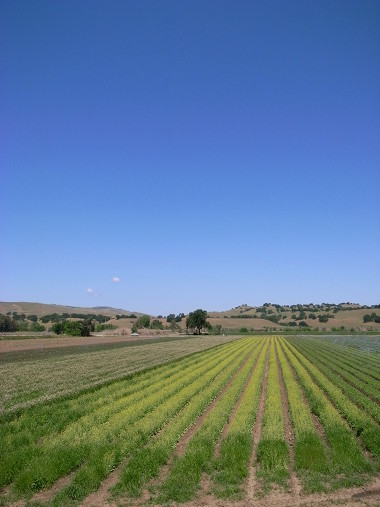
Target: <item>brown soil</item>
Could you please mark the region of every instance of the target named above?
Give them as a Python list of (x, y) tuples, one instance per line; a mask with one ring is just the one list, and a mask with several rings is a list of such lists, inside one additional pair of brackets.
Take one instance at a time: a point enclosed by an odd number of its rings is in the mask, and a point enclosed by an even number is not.
[[(219, 500), (206, 492), (210, 491), (207, 487), (207, 476), (201, 480), (205, 482), (205, 488), (206, 494), (198, 496), (194, 501), (181, 504), (172, 504), (178, 507), (272, 507), (329, 507), (335, 505), (350, 507), (380, 506), (380, 477), (378, 477), (368, 484), (364, 486), (348, 489), (343, 489), (337, 492), (304, 495), (296, 496), (288, 492), (274, 493), (261, 498), (253, 497), (238, 501)], [(111, 500), (107, 500), (100, 490), (91, 496), (91, 503), (82, 503), (82, 507), (115, 507), (118, 505), (125, 505), (122, 499), (117, 504)], [(136, 502), (128, 502), (127, 505), (137, 505), (151, 507), (158, 505), (151, 502), (148, 495), (144, 501)], [(25, 507), (24, 501), (19, 501), (11, 504), (11, 507)]]
[(282, 372), (279, 361), (277, 349), (278, 344), (276, 341), (276, 357), (280, 387), (282, 407), (283, 408), (284, 424), (284, 436), (288, 446), (290, 461), (289, 465), (290, 477), (290, 483), (291, 493), (297, 497), (301, 494), (302, 488), (301, 482), (294, 472), (295, 454), (294, 448), (295, 442), (294, 429), (291, 420), (288, 399), (283, 379)]
[[(72, 472), (72, 473), (66, 476), (59, 479), (53, 484), (51, 488), (44, 490), (38, 492), (34, 494), (30, 502), (45, 503), (53, 499), (54, 496), (62, 489), (70, 483), (75, 473), (76, 472)], [(23, 507), (28, 505), (25, 500), (18, 500), (18, 501), (11, 503), (9, 507)], [(9, 493), (9, 488), (7, 492), (5, 490), (4, 493)]]
[(75, 473), (75, 472), (59, 479), (55, 482), (51, 488), (44, 490), (40, 491), (33, 496), (31, 502), (40, 502), (42, 503), (50, 501), (58, 492), (70, 483)]
[(249, 503), (253, 500), (254, 496), (260, 488), (256, 480), (256, 449), (261, 438), (263, 417), (264, 413), (267, 386), (267, 382), (269, 367), (269, 361), (270, 339), (267, 350), (266, 364), (261, 394), (259, 402), (256, 420), (253, 430), (253, 446), (251, 460), (249, 468), (249, 477), (247, 483), (246, 492)]
[(203, 497), (199, 496), (195, 501), (181, 504), (182, 507), (199, 507), (203, 506), (214, 507), (304, 507), (329, 507), (335, 505), (350, 507), (380, 506), (380, 476), (371, 483), (365, 486), (349, 489), (343, 489), (338, 492), (295, 496), (294, 494), (284, 492), (280, 493), (272, 493), (262, 498), (251, 498), (239, 501), (229, 501), (217, 499), (211, 496)]
[(82, 503), (80, 507), (99, 507), (108, 506), (112, 504), (107, 500), (109, 495), (109, 490), (118, 482), (121, 471), (124, 463), (122, 463), (103, 481), (99, 489), (95, 492), (89, 495)]

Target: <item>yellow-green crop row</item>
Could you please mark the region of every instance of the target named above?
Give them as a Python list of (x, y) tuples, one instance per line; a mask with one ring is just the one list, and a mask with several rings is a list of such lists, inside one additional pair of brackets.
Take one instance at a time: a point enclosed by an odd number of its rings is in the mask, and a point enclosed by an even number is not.
[(285, 387), (287, 394), (291, 420), (294, 428), (295, 446), (295, 469), (301, 476), (307, 489), (318, 489), (321, 483), (318, 476), (314, 472), (326, 474), (329, 470), (328, 462), (325, 453), (323, 444), (315, 428), (309, 406), (304, 402), (301, 389), (294, 376), (280, 344), (278, 344), (277, 351)]
[[(135, 420), (139, 419), (150, 409), (175, 393), (180, 385), (187, 385), (199, 373), (210, 367), (210, 360), (217, 363), (223, 355), (221, 351), (212, 359), (208, 350), (201, 359), (197, 357), (195, 363), (188, 358), (184, 361), (184, 368), (175, 368), (173, 374), (168, 377), (164, 376), (159, 382), (154, 382), (153, 377), (151, 384), (141, 391), (137, 391), (121, 400), (124, 402), (122, 409), (118, 406), (119, 400), (105, 405), (105, 418), (91, 417), (103, 409), (98, 407), (95, 413), (91, 413), (91, 403), (87, 414), (76, 421), (66, 426), (62, 431), (49, 434), (37, 445), (30, 446), (26, 455), (29, 460), (23, 455), (24, 447), (10, 448), (10, 452), (5, 455), (5, 459), (1, 464), (2, 477), (8, 482), (14, 480), (14, 488), (21, 493), (46, 487), (64, 474), (77, 467), (85, 460), (91, 449), (102, 445), (106, 439), (112, 440), (112, 435)], [(235, 343), (235, 347), (238, 351), (247, 344)], [(53, 403), (51, 408), (54, 415), (54, 406), (58, 403)], [(115, 403), (117, 407), (116, 411), (111, 408)], [(186, 375), (188, 371), (195, 372), (191, 375)], [(162, 367), (165, 371), (167, 366)]]
[[(360, 387), (360, 380), (356, 379), (355, 377), (351, 378), (349, 373), (343, 371), (331, 361), (321, 358), (312, 349), (311, 352), (308, 348), (297, 342), (296, 346), (299, 351), (313, 362), (326, 377), (344, 392), (346, 396), (363, 410), (379, 424), (380, 422), (380, 406), (369, 396), (372, 392), (371, 388), (367, 385), (362, 387), (363, 392), (357, 388), (358, 384)], [(380, 396), (376, 391), (372, 394)]]
[(296, 373), (298, 379), (303, 388), (312, 411), (320, 420), (323, 426), (329, 445), (329, 454), (331, 466), (331, 472), (349, 475), (354, 473), (363, 472), (367, 472), (371, 469), (370, 465), (362, 454), (359, 444), (339, 413), (326, 396), (323, 390), (315, 383), (307, 370), (299, 359), (297, 351), (291, 346), (287, 340), (281, 339), (285, 354)]
[[(98, 413), (105, 412), (105, 421), (111, 413), (116, 411), (120, 400), (130, 408), (132, 403), (136, 402), (162, 388), (161, 383), (181, 377), (185, 368), (193, 368), (202, 361), (207, 364), (208, 359), (213, 357), (213, 351), (206, 351), (180, 360), (173, 365), (166, 365), (141, 374), (133, 378), (118, 382), (70, 400), (59, 401), (39, 407), (34, 407), (26, 411), (18, 417), (15, 416), (2, 424), (0, 442), (3, 457), (0, 463), (0, 485), (8, 484), (31, 460), (39, 461), (45, 447), (51, 443), (51, 439), (60, 438), (73, 429), (78, 428), (77, 434), (82, 433), (85, 439), (89, 421), (94, 427), (99, 424)], [(226, 351), (218, 349), (214, 351), (214, 359), (222, 358), (226, 352), (245, 346), (241, 341), (226, 345)], [(38, 490), (39, 484), (45, 485), (41, 479), (34, 484), (34, 488)], [(71, 433), (68, 442), (70, 448), (73, 442)], [(65, 455), (68, 449), (64, 449)]]
[(292, 343), (296, 344), (298, 348), (307, 351), (308, 357), (315, 358), (348, 382), (359, 388), (369, 395), (375, 400), (380, 403), (380, 382), (365, 373), (358, 370), (347, 364), (337, 355), (320, 348), (311, 343), (297, 339), (293, 339)]
[[(215, 399), (217, 395), (223, 387), (229, 381), (236, 370), (236, 368), (229, 368), (223, 371), (195, 396), (194, 395), (181, 413), (168, 424), (151, 444), (138, 451), (128, 462), (121, 474), (119, 482), (115, 488), (114, 492), (118, 495), (139, 496), (144, 485), (151, 479), (157, 475), (160, 466), (167, 462), (173, 449), (177, 443), (179, 439), (201, 414), (209, 403)], [(252, 340), (252, 344), (256, 349), (261, 343), (256, 340)]]
[(241, 496), (241, 486), (244, 480), (248, 475), (253, 445), (253, 438), (252, 431), (255, 424), (266, 364), (268, 352), (269, 339), (267, 338), (258, 358), (256, 366), (245, 390), (239, 406), (231, 423), (228, 432), (221, 442), (220, 449), (220, 454), (216, 459), (214, 465), (214, 472), (212, 476), (216, 494), (221, 497)]
[[(109, 406), (118, 399), (123, 399), (134, 392), (139, 391), (181, 370), (188, 364), (195, 364), (201, 360), (201, 354), (209, 353), (211, 355), (219, 352), (215, 350), (195, 354), (189, 357), (182, 358), (167, 365), (141, 372), (127, 378), (84, 393), (79, 396), (76, 395), (69, 399), (61, 400), (53, 405), (47, 404), (32, 408), (18, 416), (3, 416), (2, 438), (7, 437), (7, 441), (14, 446), (21, 433), (23, 444), (29, 439), (38, 440), (54, 431), (60, 431), (69, 423), (96, 409), (105, 405)], [(26, 436), (26, 431), (31, 427), (32, 431)], [(50, 416), (54, 413), (54, 418)]]
[(210, 369), (174, 395), (152, 409), (147, 415), (118, 434), (114, 442), (104, 442), (104, 446), (96, 449), (91, 454), (87, 462), (77, 473), (70, 484), (59, 493), (53, 501), (53, 505), (75, 505), (91, 492), (96, 490), (113, 468), (122, 458), (129, 457), (129, 462), (145, 446), (152, 442), (151, 437), (167, 423), (183, 410), (192, 398), (219, 376), (231, 375), (250, 351), (252, 345), (248, 344), (244, 350), (226, 357), (212, 368), (210, 362)]
[(233, 337), (213, 336), (194, 337), (164, 342), (132, 345), (116, 344), (105, 345), (99, 350), (98, 346), (90, 347), (78, 347), (67, 349), (63, 348), (12, 354), (2, 354), (0, 365), (0, 415), (12, 411), (26, 408), (64, 396), (76, 394), (84, 389), (99, 387), (107, 382), (112, 382), (142, 370), (175, 360), (190, 354), (233, 341)]
[(162, 485), (159, 501), (183, 501), (190, 500), (198, 489), (202, 473), (210, 470), (213, 455), (216, 443), (243, 389), (247, 379), (254, 365), (260, 349), (258, 347), (250, 358), (237, 373), (228, 389), (225, 391), (213, 409), (207, 416), (188, 444), (186, 450), (185, 454), (178, 458), (174, 463), (167, 478)]
[[(242, 483), (249, 473), (249, 464), (252, 460), (253, 432), (267, 363), (268, 374), (264, 390), (266, 394), (260, 441), (257, 448), (256, 473), (264, 492), (274, 483), (286, 486), (293, 464), (306, 489), (317, 491), (362, 483), (375, 469), (361, 450), (362, 445), (380, 460), (380, 427), (374, 387), (377, 381), (370, 372), (365, 372), (361, 357), (349, 364), (350, 351), (333, 354), (333, 347), (323, 343), (319, 352), (319, 345), (310, 339), (293, 338), (247, 337), (197, 353), (85, 392), (0, 417), (0, 488), (9, 483), (9, 493), (0, 495), (0, 505), (8, 505), (22, 498), (29, 502), (34, 492), (50, 486), (72, 471), (70, 482), (49, 503), (50, 507), (73, 507), (78, 505), (91, 493), (97, 490), (115, 467), (122, 463), (120, 479), (113, 491), (117, 502), (140, 496), (146, 486), (157, 502), (193, 500), (204, 472), (210, 475), (213, 492), (222, 497), (243, 498)], [(294, 461), (290, 459), (284, 433), (283, 397), (287, 397), (291, 422), (294, 430)], [(172, 453), (181, 437), (197, 421), (198, 425), (181, 456)], [(148, 483), (172, 457), (173, 461), (162, 484)], [(202, 419), (197, 420), (215, 399)]]
[[(182, 370), (154, 385), (147, 388), (136, 398), (134, 393), (128, 399), (131, 403), (124, 409), (115, 413), (100, 425), (98, 418), (91, 427), (88, 416), (72, 424), (61, 433), (51, 435), (35, 449), (35, 457), (14, 479), (13, 488), (16, 492), (30, 495), (33, 491), (52, 484), (55, 480), (73, 470), (81, 466), (70, 486), (64, 490), (57, 500), (67, 502), (78, 501), (95, 489), (111, 470), (115, 466), (134, 449), (144, 444), (149, 435), (144, 425), (149, 420), (151, 432), (157, 431), (176, 411), (180, 410), (197, 387), (196, 380), (214, 367), (218, 370), (226, 364), (222, 361), (231, 361), (245, 356), (250, 345), (249, 340), (235, 344), (236, 351), (228, 349), (223, 355), (216, 354), (213, 359), (208, 353), (195, 367), (191, 363)], [(185, 393), (182, 398), (180, 392)]]
[(366, 448), (380, 459), (380, 427), (364, 411), (359, 409), (342, 391), (339, 387), (335, 385), (308, 359), (303, 355), (293, 346), (288, 344), (289, 347), (297, 358), (310, 373), (315, 382), (327, 393), (341, 413), (345, 417), (352, 428), (361, 439)]
[(257, 459), (259, 464), (258, 477), (263, 478), (265, 490), (273, 482), (284, 485), (289, 476), (289, 452), (284, 437), (284, 419), (279, 380), (278, 368), (275, 349), (275, 339), (271, 338), (269, 357), (269, 365), (266, 396), (261, 439), (258, 445), (257, 452)]
[(380, 381), (380, 361), (379, 354), (375, 354), (367, 353), (362, 350), (343, 347), (342, 345), (327, 342), (327, 341), (315, 338), (311, 339), (310, 338), (306, 339), (304, 337), (304, 341), (315, 346), (322, 351), (328, 351), (333, 357), (338, 358), (346, 365), (347, 365), (359, 374), (364, 374), (369, 379), (378, 382)]

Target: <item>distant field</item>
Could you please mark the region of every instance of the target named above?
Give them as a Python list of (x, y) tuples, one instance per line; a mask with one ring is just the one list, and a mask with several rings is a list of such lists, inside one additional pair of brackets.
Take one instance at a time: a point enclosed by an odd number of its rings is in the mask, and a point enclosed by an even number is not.
[[(56, 506), (167, 505), (188, 502), (187, 505), (271, 506), (304, 505), (380, 505), (380, 354), (360, 349), (349, 337), (341, 344), (318, 338), (257, 336), (241, 338), (175, 360), (124, 379), (114, 381), (94, 389), (44, 403), (41, 397), (35, 406), (15, 414), (3, 415), (1, 423), (0, 505), (45, 505)], [(100, 354), (92, 379), (89, 368), (83, 378), (97, 382), (103, 376), (96, 370), (110, 368), (120, 354), (125, 362), (130, 354), (134, 362), (165, 361), (183, 346), (209, 346), (213, 343), (202, 338), (192, 340), (116, 348), (107, 355), (100, 351), (69, 355), (66, 362), (58, 363), (60, 350), (42, 357), (30, 369), (22, 370), (36, 361), (28, 357), (1, 365), (12, 365), (20, 381), (26, 373), (30, 382), (43, 381), (37, 370), (53, 363), (67, 382), (75, 364), (89, 365)], [(62, 395), (58, 385), (50, 391), (50, 397)], [(58, 375), (49, 370), (53, 382), (58, 381)], [(29, 387), (23, 383), (24, 393), (29, 392)], [(79, 376), (75, 387), (81, 386)]]
[(32, 405), (45, 400), (72, 393), (123, 377), (129, 374), (223, 343), (233, 340), (233, 337), (214, 336), (165, 338), (164, 337), (152, 340), (144, 340), (139, 342), (129, 341), (96, 344), (96, 340), (92, 345), (69, 346), (77, 340), (87, 343), (89, 339), (73, 338), (57, 338), (56, 341), (64, 341), (67, 346), (56, 348), (44, 348), (45, 340), (41, 340), (41, 347), (28, 350), (19, 350), (19, 346), (25, 346), (25, 340), (17, 342), (11, 341), (8, 345), (3, 341), (0, 345), (9, 352), (0, 353), (0, 414), (15, 409)]

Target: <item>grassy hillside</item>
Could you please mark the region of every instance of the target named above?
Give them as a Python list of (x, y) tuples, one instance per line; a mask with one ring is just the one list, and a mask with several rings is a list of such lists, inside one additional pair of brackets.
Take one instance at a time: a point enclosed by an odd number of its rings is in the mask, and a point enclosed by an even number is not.
[(303, 326), (307, 329), (306, 325), (310, 328), (321, 331), (329, 331), (343, 327), (349, 332), (370, 331), (380, 331), (380, 323), (372, 322), (363, 322), (364, 315), (374, 313), (380, 316), (380, 304), (372, 307), (349, 303), (331, 304), (310, 304), (282, 305), (266, 303), (262, 306), (256, 307), (244, 304), (223, 312), (208, 312), (211, 325), (221, 324), (226, 329), (243, 327), (256, 330), (278, 330), (287, 328), (298, 329)]
[[(215, 332), (224, 333), (233, 333), (241, 330), (254, 331), (284, 331), (293, 332), (297, 330), (310, 331), (342, 331), (353, 333), (368, 331), (380, 331), (380, 322), (364, 322), (364, 315), (375, 314), (380, 318), (380, 304), (372, 307), (349, 303), (331, 304), (312, 304), (282, 305), (266, 303), (258, 307), (244, 304), (222, 312), (208, 312), (208, 319)], [(97, 307), (87, 308), (24, 302), (0, 302), (0, 314), (12, 316), (17, 313), (16, 317), (35, 315), (45, 326), (48, 331), (53, 322), (57, 322), (57, 316), (68, 319), (82, 318), (86, 315), (101, 315), (109, 318), (107, 323), (115, 329), (102, 331), (102, 334), (131, 334), (133, 323), (144, 313), (108, 307)], [(151, 321), (158, 320), (162, 329), (145, 329), (140, 332), (144, 334), (163, 334), (185, 332), (186, 324), (186, 316), (174, 325), (170, 326), (165, 316), (151, 316)], [(57, 314), (50, 322), (46, 322), (46, 316)], [(78, 313), (83, 317), (76, 317)]]
[(15, 311), (20, 314), (24, 313), (27, 315), (34, 314), (40, 317), (48, 314), (59, 313), (57, 314), (66, 313), (75, 313), (94, 314), (94, 313), (102, 315), (116, 316), (116, 314), (129, 314), (133, 313), (137, 315), (142, 315), (139, 312), (131, 311), (109, 307), (80, 307), (50, 304), (35, 303), (29, 302), (0, 302), (0, 314), (6, 314), (9, 312), (13, 313)]

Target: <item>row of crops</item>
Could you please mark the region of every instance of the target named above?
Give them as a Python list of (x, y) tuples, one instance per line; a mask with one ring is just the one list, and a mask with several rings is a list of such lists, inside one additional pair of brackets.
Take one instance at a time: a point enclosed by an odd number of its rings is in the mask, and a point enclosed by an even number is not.
[(311, 340), (315, 340), (318, 342), (323, 341), (337, 345), (347, 349), (357, 349), (368, 354), (375, 353), (380, 353), (380, 341), (378, 336), (358, 335), (339, 335), (335, 336), (329, 336), (307, 337)]
[[(201, 494), (212, 494), (218, 497), (236, 499), (265, 494), (274, 487), (292, 492), (295, 483), (300, 483), (304, 493), (330, 490), (364, 483), (380, 471), (380, 356), (351, 350), (323, 341), (308, 340), (303, 338), (247, 337), (185, 357), (81, 394), (33, 407), (17, 414), (2, 417), (0, 439), (0, 506), (23, 500), (31, 505), (44, 503), (56, 506), (80, 505), (90, 494), (97, 491), (110, 474), (114, 475), (114, 484), (107, 493), (112, 499), (150, 499), (155, 504), (192, 500)], [(44, 497), (38, 496), (40, 491), (48, 491)], [(63, 477), (61, 488), (56, 486)]]

